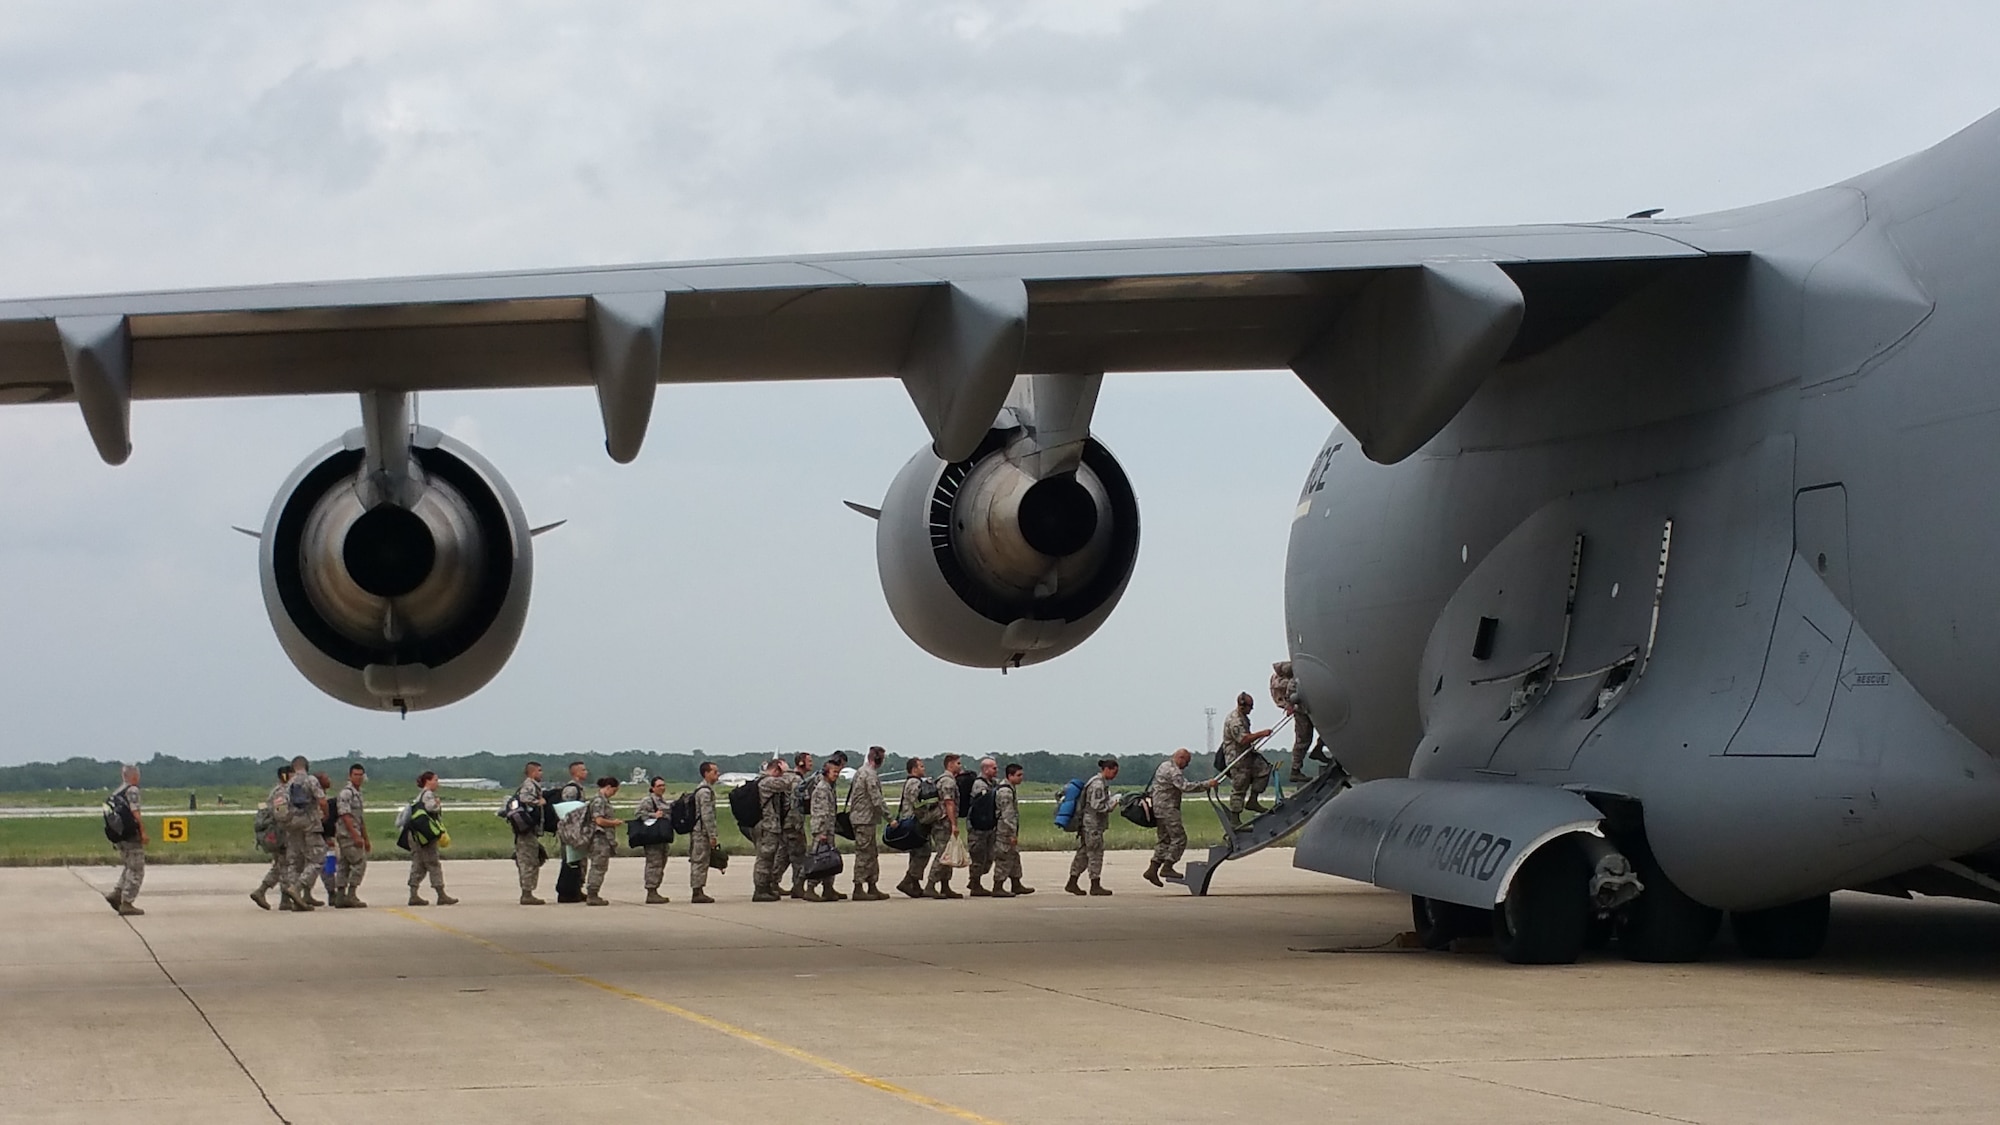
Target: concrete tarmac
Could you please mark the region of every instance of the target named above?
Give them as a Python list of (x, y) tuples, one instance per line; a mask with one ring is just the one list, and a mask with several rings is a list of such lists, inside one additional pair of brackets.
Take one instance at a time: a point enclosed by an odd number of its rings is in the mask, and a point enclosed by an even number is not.
[(379, 855), (362, 890), (371, 909), (265, 914), (246, 900), (258, 868), (166, 865), (151, 870), (131, 925), (104, 905), (112, 868), (0, 869), (0, 1011), (5, 1013), (0, 1120), (65, 1122), (518, 1122), (591, 1118), (688, 1122), (1399, 1122), (1990, 1122), (2000, 1118), (2000, 907), (1838, 896), (1830, 953), (1805, 964), (1744, 962), (1722, 940), (1708, 963), (1640, 966), (1606, 955), (1576, 967), (1518, 968), (1490, 956), (1391, 950), (1409, 918), (1406, 898), (1292, 869), (1281, 850), (1227, 866), (1206, 900), (1140, 882), (1144, 853), (1113, 853), (1106, 868), (1112, 899), (1062, 895), (1067, 855), (1027, 856), (1034, 897), (1007, 901), (749, 904), (747, 856), (711, 884), (717, 905), (689, 906), (684, 860), (669, 865), (670, 906), (642, 907), (638, 858), (614, 861), (607, 907), (519, 907), (511, 863), (445, 862), (457, 907), (408, 908), (400, 852)]

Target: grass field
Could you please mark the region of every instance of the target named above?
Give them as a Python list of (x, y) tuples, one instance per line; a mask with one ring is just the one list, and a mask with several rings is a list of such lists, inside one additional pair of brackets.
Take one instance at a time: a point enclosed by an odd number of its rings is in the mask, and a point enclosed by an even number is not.
[[(0, 866), (40, 866), (110, 863), (115, 855), (103, 835), (101, 819), (95, 815), (0, 819)], [(150, 812), (144, 819), (150, 840), (148, 863), (189, 863), (264, 862), (251, 841), (249, 812), (188, 817), (188, 840), (174, 844), (162, 840), (161, 817), (175, 814)], [(488, 809), (498, 801), (482, 802), (446, 814), (446, 826), (452, 842), (444, 858), (500, 858), (512, 855), (512, 837), (505, 823)], [(1070, 850), (1075, 838), (1053, 825), (1054, 806), (1049, 804), (1022, 805), (1024, 851)], [(1221, 842), (1220, 827), (1202, 799), (1191, 797), (1185, 811), (1192, 848), (1199, 849)], [(404, 855), (394, 847), (395, 807), (366, 816), (378, 859), (386, 860)], [(1106, 846), (1116, 849), (1152, 847), (1155, 833), (1113, 816)], [(719, 810), (724, 846), (733, 854), (745, 854), (752, 849), (736, 828), (725, 804)], [(674, 846), (678, 855), (685, 846), (678, 840)]]

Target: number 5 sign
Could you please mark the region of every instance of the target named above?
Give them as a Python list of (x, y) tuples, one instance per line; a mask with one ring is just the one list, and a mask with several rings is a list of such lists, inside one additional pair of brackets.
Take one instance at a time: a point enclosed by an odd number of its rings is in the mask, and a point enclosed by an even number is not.
[(189, 838), (189, 820), (185, 817), (168, 817), (162, 819), (162, 838), (165, 842), (176, 843), (186, 842)]

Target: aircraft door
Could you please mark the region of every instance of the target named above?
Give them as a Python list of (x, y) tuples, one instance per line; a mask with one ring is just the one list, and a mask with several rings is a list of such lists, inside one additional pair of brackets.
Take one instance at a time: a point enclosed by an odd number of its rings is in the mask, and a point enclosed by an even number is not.
[(1756, 700), (1725, 751), (1732, 756), (1813, 756), (1819, 751), (1853, 620), (1844, 603), (1848, 586), (1844, 487), (1834, 484), (1800, 490), (1795, 499), (1795, 547)]

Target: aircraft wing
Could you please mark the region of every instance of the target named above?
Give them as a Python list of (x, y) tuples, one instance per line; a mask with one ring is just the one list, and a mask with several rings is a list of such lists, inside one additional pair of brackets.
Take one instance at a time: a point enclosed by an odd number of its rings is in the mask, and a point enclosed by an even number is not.
[[(583, 385), (624, 377), (648, 410), (656, 383), (761, 380), (950, 374), (954, 362), (1035, 373), (1295, 368), (1381, 279), (1473, 272), (1473, 303), (1493, 303), (1495, 286), (1519, 289), (1502, 356), (1529, 354), (1593, 318), (1637, 287), (1705, 252), (1636, 223), (1145, 241), (721, 261), (0, 301), (0, 403), (80, 400), (107, 459), (115, 460), (117, 418), (130, 399)], [(946, 410), (912, 389), (936, 435)]]

